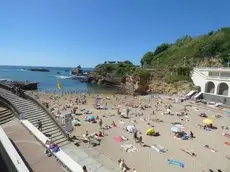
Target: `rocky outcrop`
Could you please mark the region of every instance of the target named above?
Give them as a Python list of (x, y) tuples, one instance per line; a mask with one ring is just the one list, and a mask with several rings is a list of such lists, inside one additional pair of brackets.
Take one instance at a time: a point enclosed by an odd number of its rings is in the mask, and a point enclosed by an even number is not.
[(73, 68), (71, 74), (72, 72), (72, 75), (82, 76), (83, 75), (83, 71), (81, 67), (81, 66), (76, 67), (78, 68)]
[(149, 89), (148, 91), (153, 93), (166, 94), (172, 95), (175, 94), (180, 93), (185, 94), (192, 90), (190, 89), (195, 89), (192, 83), (190, 82), (182, 81), (171, 84), (169, 84), (163, 81), (159, 80), (152, 80), (150, 84), (149, 85)]
[(122, 88), (126, 89), (124, 90), (127, 94), (136, 95), (143, 95), (147, 94), (149, 89), (149, 85), (148, 85), (147, 81), (141, 79), (141, 78), (134, 76), (127, 76), (125, 79), (124, 83), (122, 84)]

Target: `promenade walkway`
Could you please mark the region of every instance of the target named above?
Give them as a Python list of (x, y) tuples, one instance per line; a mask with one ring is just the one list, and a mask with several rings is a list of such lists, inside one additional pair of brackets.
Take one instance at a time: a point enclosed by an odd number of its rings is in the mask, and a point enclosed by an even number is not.
[(45, 148), (25, 129), (20, 123), (17, 119), (16, 119), (2, 125), (1, 126), (7, 135), (13, 142), (13, 143), (24, 161), (31, 169), (30, 170), (34, 172), (64, 172), (64, 170), (58, 162), (52, 157), (48, 157), (44, 152), (45, 152)]

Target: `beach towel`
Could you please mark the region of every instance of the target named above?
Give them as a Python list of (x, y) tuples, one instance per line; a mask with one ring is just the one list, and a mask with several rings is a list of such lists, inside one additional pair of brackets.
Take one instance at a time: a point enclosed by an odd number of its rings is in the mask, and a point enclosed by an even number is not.
[(168, 150), (166, 149), (162, 146), (158, 144), (155, 144), (150, 147), (152, 148), (156, 151), (160, 153), (164, 153)]
[(134, 152), (138, 151), (136, 147), (134, 145), (130, 144), (131, 145), (121, 145), (121, 148), (127, 152), (130, 153), (130, 152)]
[(190, 155), (191, 156), (196, 156), (196, 154), (192, 151), (187, 150), (183, 149), (181, 149), (182, 151)]
[(230, 117), (230, 111), (227, 112), (227, 117)]
[(168, 164), (176, 166), (183, 168), (185, 167), (184, 163), (179, 161), (173, 160), (168, 159), (167, 162), (168, 160)]
[(230, 138), (230, 133), (223, 133), (222, 135), (228, 138)]
[(227, 155), (224, 157), (230, 160), (230, 155)]
[(230, 146), (230, 142), (224, 142), (224, 144)]
[(217, 150), (208, 146), (208, 145), (203, 146), (208, 149), (212, 152), (217, 152)]
[(118, 142), (123, 142), (123, 139), (119, 136), (114, 136), (114, 138), (113, 138), (115, 142), (120, 143)]
[(121, 137), (123, 141), (127, 141), (129, 139), (127, 137), (123, 136), (121, 136)]

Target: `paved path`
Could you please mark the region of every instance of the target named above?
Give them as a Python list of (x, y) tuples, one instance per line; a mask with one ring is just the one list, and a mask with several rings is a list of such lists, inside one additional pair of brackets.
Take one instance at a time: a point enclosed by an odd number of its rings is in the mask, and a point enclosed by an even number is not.
[(104, 155), (97, 152), (92, 148), (83, 150), (83, 148), (78, 147), (71, 143), (62, 147), (61, 149), (65, 152), (71, 157), (79, 164), (82, 166), (85, 164), (89, 172), (120, 172), (120, 169), (119, 169), (117, 164), (114, 163)]
[(16, 146), (16, 147), (22, 155), (25, 160), (25, 165), (27, 162), (33, 172), (63, 172), (65, 171), (61, 166), (54, 158), (55, 157), (48, 157), (45, 153), (44, 155), (45, 148), (38, 142), (36, 140), (20, 123), (17, 119), (14, 120), (9, 122), (5, 124), (1, 125), (5, 132), (8, 136), (13, 142)]

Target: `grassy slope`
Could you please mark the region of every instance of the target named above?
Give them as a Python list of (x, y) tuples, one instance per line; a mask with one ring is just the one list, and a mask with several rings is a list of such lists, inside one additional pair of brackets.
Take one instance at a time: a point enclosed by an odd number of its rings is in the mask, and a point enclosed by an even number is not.
[(218, 59), (221, 63), (225, 63), (227, 57), (230, 52), (230, 28), (222, 28), (215, 32), (210, 32), (206, 35), (202, 35), (198, 37), (194, 37), (186, 36), (178, 40), (174, 43), (169, 45), (169, 48), (162, 52), (158, 54), (154, 53), (157, 51), (145, 54), (142, 60), (145, 67), (163, 67), (167, 68), (169, 66), (182, 66), (184, 62), (183, 57), (186, 57), (186, 64), (189, 66), (194, 66), (200, 63), (206, 58), (214, 57)]

